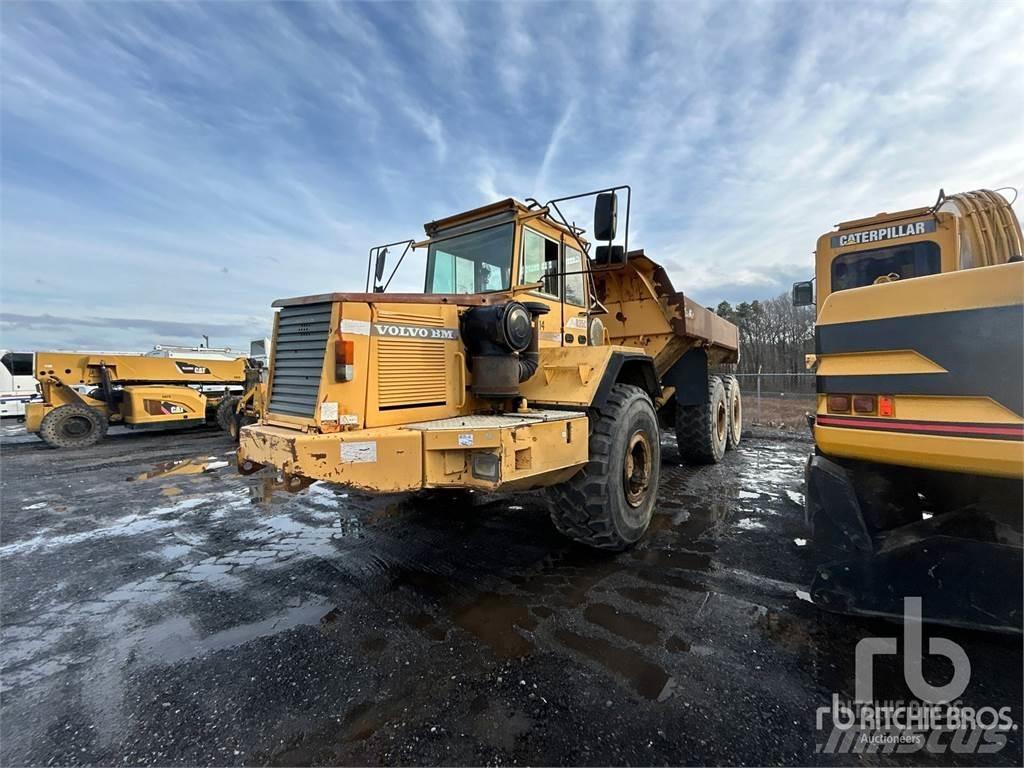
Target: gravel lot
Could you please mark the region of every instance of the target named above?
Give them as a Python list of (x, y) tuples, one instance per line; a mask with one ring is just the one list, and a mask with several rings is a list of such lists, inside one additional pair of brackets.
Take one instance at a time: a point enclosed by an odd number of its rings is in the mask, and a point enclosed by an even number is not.
[[(802, 468), (811, 443), (792, 437), (752, 437), (716, 468), (682, 467), (667, 435), (661, 494), (652, 530), (636, 549), (614, 557), (572, 545), (554, 533), (538, 496), (472, 496), (464, 503), (410, 496), (369, 497), (318, 483), (293, 496), (276, 487), (272, 477), (240, 477), (233, 468), (233, 444), (216, 430), (164, 435), (114, 431), (92, 450), (59, 453), (5, 422), (2, 449), (0, 764), (695, 764), (1022, 764), (1019, 730), (996, 755), (831, 755), (816, 753), (815, 709), (853, 692), (854, 645), (865, 635), (899, 635), (899, 627), (828, 614), (799, 599), (814, 566), (802, 523)], [(1022, 652), (1019, 640), (941, 630), (966, 648), (973, 668), (964, 703), (1009, 707), (1021, 723)], [(876, 665), (876, 697), (907, 699), (900, 656), (889, 656)], [(928, 656), (925, 676), (943, 683), (950, 673)]]

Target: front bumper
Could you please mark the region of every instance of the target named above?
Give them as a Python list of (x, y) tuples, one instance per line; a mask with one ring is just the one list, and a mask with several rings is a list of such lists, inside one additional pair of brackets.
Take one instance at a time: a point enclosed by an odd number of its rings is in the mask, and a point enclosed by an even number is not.
[(268, 425), (253, 425), (242, 428), (237, 458), (240, 471), (248, 473), (270, 465), (289, 478), (296, 477), (333, 482), (372, 492), (399, 492), (430, 488), (477, 488), (483, 490), (519, 490), (555, 484), (569, 478), (587, 463), (589, 451), (588, 419), (584, 414), (555, 411), (533, 411), (523, 414), (492, 416), (467, 416), (399, 426), (322, 434)]

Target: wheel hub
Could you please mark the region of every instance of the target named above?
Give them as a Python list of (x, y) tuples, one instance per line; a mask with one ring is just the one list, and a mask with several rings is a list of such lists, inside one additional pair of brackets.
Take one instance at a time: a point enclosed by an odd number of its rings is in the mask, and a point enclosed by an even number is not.
[(630, 438), (627, 444), (626, 459), (624, 465), (624, 485), (626, 500), (632, 507), (639, 507), (646, 498), (650, 484), (652, 472), (652, 457), (653, 453), (649, 437), (645, 432), (637, 430)]
[(74, 416), (65, 420), (61, 428), (63, 435), (68, 438), (80, 438), (89, 434), (92, 428), (92, 424), (87, 418), (80, 416)]

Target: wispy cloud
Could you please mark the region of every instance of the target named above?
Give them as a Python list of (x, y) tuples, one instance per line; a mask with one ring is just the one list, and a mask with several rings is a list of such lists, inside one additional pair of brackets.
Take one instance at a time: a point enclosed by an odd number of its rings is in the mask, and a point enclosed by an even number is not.
[[(871, 4), (746, 2), (515, 4), (4, 3), (0, 42), (0, 258), (3, 312), (20, 319), (0, 323), (3, 345), (146, 347), (156, 341), (193, 341), (203, 327), (236, 346), (266, 333), (273, 298), (360, 286), (369, 245), (417, 235), (423, 222), (500, 197), (566, 194), (612, 183), (630, 183), (634, 189), (632, 242), (669, 266), (675, 284), (705, 303), (770, 296), (810, 271), (814, 238), (840, 219), (930, 202), (937, 191), (1024, 184), (1024, 134), (1019, 130), (1024, 54), (1013, 33), (1024, 24), (1020, 3)], [(394, 285), (419, 286), (422, 259), (410, 257)], [(158, 324), (42, 321), (42, 317), (142, 319)]]

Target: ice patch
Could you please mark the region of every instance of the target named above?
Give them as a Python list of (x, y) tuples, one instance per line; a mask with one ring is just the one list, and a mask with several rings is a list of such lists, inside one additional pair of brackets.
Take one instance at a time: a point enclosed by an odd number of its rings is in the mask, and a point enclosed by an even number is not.
[(802, 538), (796, 538), (793, 540), (797, 547), (803, 547), (807, 545), (807, 540)]
[(736, 527), (743, 530), (760, 530), (765, 528), (764, 524), (748, 517), (738, 520), (735, 524)]
[(801, 493), (787, 489), (785, 492), (786, 497), (792, 502), (798, 506), (802, 508), (805, 503), (804, 495)]
[(808, 592), (801, 590), (797, 590), (795, 593), (797, 598), (803, 601), (813, 603), (812, 599)]

